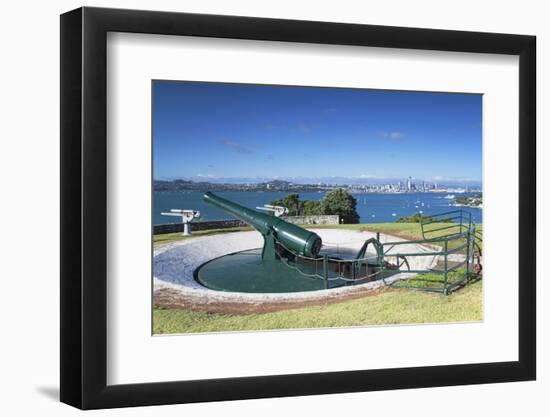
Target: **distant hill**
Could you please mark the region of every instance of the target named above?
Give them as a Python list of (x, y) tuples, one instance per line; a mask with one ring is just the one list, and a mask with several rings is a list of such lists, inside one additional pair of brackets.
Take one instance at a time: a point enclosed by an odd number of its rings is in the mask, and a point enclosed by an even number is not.
[(328, 191), (334, 189), (334, 186), (328, 186), (309, 184), (294, 184), (290, 182), (281, 180), (275, 180), (267, 182), (246, 184), (220, 183), (213, 183), (204, 181), (198, 182), (180, 179), (170, 181), (164, 180), (154, 180), (153, 185), (154, 191), (290, 191), (297, 192), (320, 191)]

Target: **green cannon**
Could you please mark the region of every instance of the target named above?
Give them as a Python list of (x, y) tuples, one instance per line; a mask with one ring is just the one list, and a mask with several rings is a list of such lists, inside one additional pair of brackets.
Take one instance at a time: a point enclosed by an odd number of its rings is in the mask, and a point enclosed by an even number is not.
[(206, 192), (203, 197), (205, 201), (214, 205), (226, 211), (249, 225), (263, 235), (264, 239), (264, 245), (262, 253), (262, 259), (276, 259), (276, 252), (275, 245), (276, 241), (280, 242), (285, 248), (306, 257), (317, 258), (322, 245), (322, 239), (316, 234), (293, 224), (289, 223), (278, 217), (260, 212), (247, 208), (228, 200), (215, 195), (210, 192)]

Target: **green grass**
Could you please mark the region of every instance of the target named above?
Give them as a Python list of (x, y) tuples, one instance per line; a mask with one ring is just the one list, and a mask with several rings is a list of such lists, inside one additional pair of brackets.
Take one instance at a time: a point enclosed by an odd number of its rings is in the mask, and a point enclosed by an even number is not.
[[(412, 278), (395, 282), (392, 285), (393, 288), (422, 288), (428, 290), (443, 290), (445, 286), (444, 283), (444, 275), (436, 273), (425, 273), (423, 274), (418, 274)], [(464, 276), (465, 272), (465, 268), (462, 268), (448, 273), (447, 282), (450, 285), (461, 280)], [(476, 280), (481, 277), (476, 277), (475, 275), (471, 275), (470, 279), (465, 279), (467, 285), (471, 281)], [(462, 280), (460, 285), (458, 286), (465, 285)]]
[[(421, 228), (419, 223), (373, 223), (371, 224), (352, 224), (330, 225), (318, 225), (306, 227), (309, 229), (320, 229), (335, 228), (349, 230), (353, 230), (377, 232), (389, 234), (408, 239), (417, 240), (422, 238)], [(195, 231), (192, 236), (182, 236), (181, 233), (172, 233), (168, 234), (154, 235), (154, 244), (157, 245), (204, 236), (219, 234), (253, 230), (251, 227), (236, 227), (236, 228), (204, 230), (200, 231)], [(443, 236), (445, 231), (434, 232), (433, 236)], [(482, 225), (475, 225), (482, 236)], [(437, 223), (433, 227), (448, 225), (448, 223)], [(452, 244), (448, 247), (452, 248)]]
[(191, 239), (202, 236), (206, 236), (220, 234), (231, 233), (243, 231), (248, 231), (253, 230), (251, 227), (245, 226), (243, 227), (239, 227), (220, 229), (201, 230), (197, 231), (193, 231), (191, 236), (184, 236), (180, 233), (174, 233), (154, 235), (153, 240), (155, 246), (184, 240)]
[(335, 327), (399, 324), (482, 321), (482, 282), (478, 281), (448, 296), (411, 290), (385, 290), (380, 294), (329, 305), (306, 307), (298, 309), (269, 313), (242, 315), (228, 315), (182, 310), (154, 309), (154, 334), (266, 330)]
[[(420, 223), (373, 223), (369, 224), (325, 225), (318, 225), (308, 228), (312, 229), (319, 228), (319, 229), (332, 228), (376, 232), (392, 235), (410, 240), (419, 240), (423, 239)], [(449, 229), (447, 230), (442, 230), (430, 233), (429, 238), (441, 237), (455, 229)], [(434, 223), (429, 225), (431, 229), (448, 226), (450, 223)], [(459, 246), (462, 242), (459, 240), (449, 241), (449, 249)], [(480, 223), (476, 225), (477, 234), (482, 238), (483, 232), (483, 227)]]

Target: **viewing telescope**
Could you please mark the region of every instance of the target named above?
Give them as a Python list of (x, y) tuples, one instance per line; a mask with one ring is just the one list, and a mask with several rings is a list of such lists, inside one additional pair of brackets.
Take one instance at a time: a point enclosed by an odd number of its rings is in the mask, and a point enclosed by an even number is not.
[(280, 242), (285, 248), (303, 256), (315, 258), (317, 257), (322, 246), (322, 239), (315, 233), (307, 230), (294, 224), (289, 223), (278, 217), (253, 210), (218, 196), (210, 192), (206, 192), (203, 197), (204, 201), (208, 202), (224, 210), (251, 226), (264, 237), (264, 247), (262, 253), (262, 259), (276, 259), (275, 241)]

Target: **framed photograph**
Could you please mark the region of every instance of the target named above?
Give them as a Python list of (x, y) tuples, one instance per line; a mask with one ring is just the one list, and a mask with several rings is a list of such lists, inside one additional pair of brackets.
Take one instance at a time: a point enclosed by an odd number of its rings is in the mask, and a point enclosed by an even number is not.
[(536, 375), (535, 37), (531, 36), (227, 16), (93, 8), (81, 8), (61, 15), (61, 401), (83, 409), (197, 402), (534, 380)]

